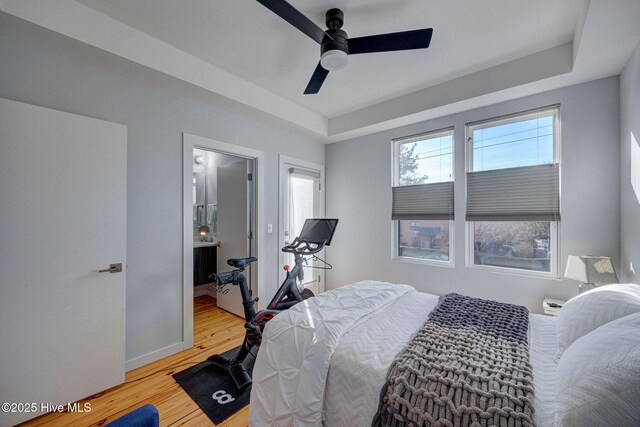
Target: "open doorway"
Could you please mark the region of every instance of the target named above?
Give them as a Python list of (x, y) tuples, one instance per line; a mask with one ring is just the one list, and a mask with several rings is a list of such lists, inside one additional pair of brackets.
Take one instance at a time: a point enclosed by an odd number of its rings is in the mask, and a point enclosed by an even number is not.
[[(313, 218), (319, 218), (324, 216), (324, 166), (280, 155), (280, 191), (279, 195), (281, 212), (280, 219), (280, 247), (290, 244), (300, 232), (306, 219)], [(316, 261), (310, 260), (303, 272), (304, 278), (302, 285), (317, 295), (325, 290), (323, 270), (317, 268)], [(280, 252), (280, 264), (293, 266), (293, 257), (291, 253)], [(286, 274), (283, 269), (279, 269), (281, 283), (285, 278)]]
[[(223, 293), (218, 293), (211, 275), (231, 269), (226, 263), (227, 259), (254, 256), (252, 243), (254, 210), (253, 189), (254, 159), (219, 152), (203, 148), (193, 147), (193, 256), (194, 298), (204, 306), (211, 306), (214, 298), (216, 306), (239, 316), (244, 315), (239, 290), (234, 286), (228, 286)], [(251, 266), (247, 274), (248, 285), (251, 290)]]
[[(227, 286), (224, 293), (219, 293), (209, 275), (232, 269), (226, 263), (227, 259), (251, 256), (261, 257), (264, 252), (263, 242), (258, 240), (254, 231), (260, 223), (264, 189), (261, 182), (263, 157), (262, 152), (185, 133), (183, 137), (183, 179), (184, 229), (183, 245), (184, 337), (183, 348), (193, 347), (193, 326), (195, 298), (208, 300), (206, 304), (197, 304), (199, 311), (204, 307), (218, 307), (239, 316), (243, 315), (242, 299), (236, 286)], [(254, 265), (245, 272), (253, 295), (258, 295), (258, 284), (263, 274), (259, 266)]]

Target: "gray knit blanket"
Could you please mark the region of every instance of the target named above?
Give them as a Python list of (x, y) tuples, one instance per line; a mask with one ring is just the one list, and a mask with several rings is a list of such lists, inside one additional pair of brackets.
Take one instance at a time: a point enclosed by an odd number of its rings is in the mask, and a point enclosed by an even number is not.
[(371, 426), (506, 426), (534, 426), (532, 401), (533, 397), (532, 371), (528, 348), (528, 311), (525, 307), (464, 296), (453, 293), (443, 296), (413, 340), (393, 361), (381, 393), (378, 411)]

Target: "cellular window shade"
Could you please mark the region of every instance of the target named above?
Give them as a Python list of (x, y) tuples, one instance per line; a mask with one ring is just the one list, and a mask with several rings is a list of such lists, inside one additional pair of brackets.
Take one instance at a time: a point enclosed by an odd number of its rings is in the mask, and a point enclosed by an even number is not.
[(454, 218), (454, 182), (443, 182), (439, 183), (402, 186), (393, 187), (392, 190), (393, 201), (392, 206), (392, 220), (429, 220), (444, 219), (449, 220)]
[(467, 202), (466, 221), (560, 221), (559, 180), (559, 164), (554, 164), (540, 165), (467, 173)]
[(305, 169), (293, 168), (289, 168), (289, 173), (292, 174), (305, 175), (314, 178), (320, 178), (320, 173), (316, 171), (307, 170)]

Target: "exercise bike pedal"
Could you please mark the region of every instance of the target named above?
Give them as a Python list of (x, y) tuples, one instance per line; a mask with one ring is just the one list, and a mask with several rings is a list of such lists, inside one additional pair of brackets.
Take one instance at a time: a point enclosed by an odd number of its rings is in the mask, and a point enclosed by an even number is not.
[(238, 363), (229, 367), (228, 371), (236, 386), (239, 391), (242, 391), (248, 387), (252, 385), (252, 380), (243, 364), (242, 363)]

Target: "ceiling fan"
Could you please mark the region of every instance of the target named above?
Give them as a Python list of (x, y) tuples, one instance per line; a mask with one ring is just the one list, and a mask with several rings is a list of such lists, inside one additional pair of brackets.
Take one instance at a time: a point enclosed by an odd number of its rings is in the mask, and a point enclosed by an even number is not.
[(339, 70), (347, 66), (348, 55), (428, 48), (432, 37), (433, 29), (430, 28), (353, 38), (349, 38), (346, 32), (341, 29), (344, 19), (344, 14), (340, 9), (334, 8), (326, 11), (326, 26), (329, 28), (325, 31), (284, 0), (256, 0), (321, 45), (321, 58), (303, 94), (317, 94), (330, 71)]

